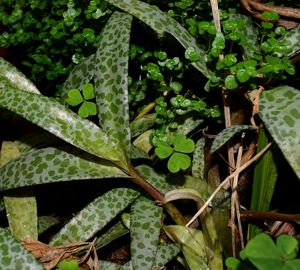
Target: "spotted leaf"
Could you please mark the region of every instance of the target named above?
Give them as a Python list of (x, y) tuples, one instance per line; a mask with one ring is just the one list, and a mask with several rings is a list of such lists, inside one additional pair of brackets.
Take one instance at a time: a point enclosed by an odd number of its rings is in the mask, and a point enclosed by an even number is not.
[(237, 23), (237, 27), (232, 31), (234, 32), (238, 29), (239, 33), (241, 34), (239, 42), (243, 49), (243, 53), (245, 60), (250, 59), (254, 59), (260, 54), (259, 50), (258, 35), (257, 31), (252, 22), (251, 17), (244, 15), (236, 13), (230, 13), (229, 16), (230, 19), (235, 19)]
[(38, 219), (38, 233), (39, 235), (46, 231), (50, 228), (58, 224), (59, 224), (59, 220), (52, 216), (40, 216)]
[[(300, 42), (299, 44), (300, 36), (300, 25), (297, 26), (297, 27), (289, 31), (285, 31), (287, 32), (279, 39), (284, 45), (285, 49), (289, 50), (288, 56), (291, 57), (297, 54), (300, 50)], [(279, 53), (275, 53), (280, 57), (283, 56), (283, 55)]]
[(0, 264), (2, 269), (13, 270), (13, 269), (32, 270), (42, 270), (44, 269), (40, 263), (21, 245), (19, 241), (12, 237), (10, 233), (6, 229), (0, 228)]
[(217, 150), (226, 143), (234, 136), (242, 131), (247, 130), (253, 130), (257, 129), (252, 126), (248, 125), (238, 125), (236, 126), (232, 126), (221, 131), (216, 137), (211, 147), (211, 153), (215, 152)]
[(161, 35), (165, 32), (171, 34), (175, 38), (182, 44), (185, 49), (192, 47), (194, 48), (200, 60), (196, 62), (193, 62), (193, 64), (202, 74), (208, 78), (211, 76), (211, 71), (206, 67), (205, 60), (207, 57), (204, 51), (197, 43), (196, 39), (183, 27), (175, 20), (162, 11), (156, 6), (148, 4), (144, 2), (136, 0), (107, 0), (107, 2), (123, 10), (136, 17), (148, 25), (159, 34)]
[(99, 46), (96, 53), (95, 66), (95, 75), (94, 82), (95, 86), (96, 102), (98, 110), (98, 116), (100, 124), (104, 131), (112, 137), (119, 147), (129, 158), (131, 139), (129, 124), (128, 79), (128, 68), (129, 48), (130, 34), (132, 19), (131, 15), (119, 12), (115, 12), (106, 24), (101, 33)]
[(99, 262), (101, 269), (102, 270), (120, 270), (122, 266), (118, 264), (107, 261), (102, 261), (103, 260), (99, 261)]
[(299, 90), (288, 86), (280, 86), (268, 91), (263, 92), (260, 99), (260, 112), (259, 114), (268, 130), (285, 157), (299, 178), (300, 180), (300, 112), (299, 108), (300, 100), (300, 95)]
[(77, 89), (82, 89), (83, 85), (90, 82), (93, 79), (94, 75), (94, 70), (95, 54), (93, 54), (88, 57), (84, 59), (77, 65), (75, 67), (71, 72), (66, 80), (63, 85), (63, 89), (61, 95), (63, 99), (67, 97), (67, 94), (69, 90), (74, 88)]
[(156, 114), (154, 113), (150, 114), (148, 114), (140, 118), (136, 119), (130, 123), (131, 136), (134, 137), (141, 135), (141, 134), (149, 129), (154, 126), (156, 119)]
[(111, 242), (119, 238), (120, 237), (129, 233), (129, 231), (125, 225), (120, 221), (114, 225), (106, 232), (96, 239), (95, 243), (96, 249), (99, 249), (105, 246)]
[(162, 208), (157, 206), (154, 201), (142, 196), (132, 205), (131, 209), (130, 230), (131, 244), (130, 248), (131, 252), (131, 257), (133, 269), (140, 269), (151, 270), (153, 265), (155, 261), (155, 256), (158, 247), (161, 224), (162, 212)]
[(111, 140), (105, 132), (93, 123), (80, 117), (55, 100), (50, 98), (10, 87), (0, 88), (0, 106), (16, 113), (45, 129), (62, 139), (87, 152), (106, 159), (116, 162), (122, 167), (127, 167), (127, 163), (121, 149), (118, 148), (114, 141)]
[[(37, 228), (37, 210), (36, 199), (30, 190), (26, 190), (21, 192), (15, 191), (10, 192), (3, 197), (10, 231), (15, 238), (20, 239), (26, 237), (33, 239), (37, 239), (38, 235)], [(1, 148), (0, 163), (0, 167), (2, 167), (7, 163), (19, 157), (20, 153), (15, 143), (14, 142), (4, 141)]]
[(83, 242), (88, 240), (93, 236), (106, 225), (139, 196), (138, 192), (128, 188), (118, 188), (111, 190), (96, 199), (84, 208), (74, 217), (55, 235), (51, 241), (51, 244), (56, 245), (60, 245), (75, 242)]
[(148, 183), (149, 183), (159, 190), (163, 193), (167, 193), (167, 192), (172, 190), (175, 189), (175, 185), (171, 185), (167, 180), (167, 178), (164, 174), (160, 174), (154, 171), (153, 168), (150, 167), (146, 165), (141, 165), (136, 167), (137, 170), (141, 175), (144, 179), (146, 179)]
[(204, 179), (205, 163), (205, 140), (206, 139), (202, 138), (197, 141), (193, 155), (192, 166), (192, 173), (193, 177), (199, 178), (202, 180)]
[(22, 187), (50, 183), (74, 180), (108, 178), (119, 177), (123, 178), (128, 176), (111, 163), (88, 154), (75, 148), (69, 148), (61, 149), (49, 147), (50, 148), (39, 149), (23, 155), (19, 158), (3, 166), (0, 170), (0, 179), (1, 177), (0, 190), (2, 191)]
[(22, 73), (15, 67), (11, 64), (0, 57), (0, 88), (11, 86), (12, 87), (22, 89), (25, 91), (31, 92), (33, 93), (40, 94), (39, 90), (36, 87), (31, 81), (27, 79), (25, 75)]
[(162, 244), (158, 246), (157, 253), (156, 253), (154, 266), (158, 267), (162, 267), (176, 256), (177, 256), (180, 251), (181, 251), (180, 247), (181, 246), (176, 243), (171, 243), (173, 244)]

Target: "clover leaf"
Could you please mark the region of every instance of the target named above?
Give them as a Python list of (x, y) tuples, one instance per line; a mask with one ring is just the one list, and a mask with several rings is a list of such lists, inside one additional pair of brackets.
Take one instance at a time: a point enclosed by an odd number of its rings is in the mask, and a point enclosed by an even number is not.
[(168, 170), (173, 173), (177, 173), (180, 169), (185, 170), (189, 168), (191, 164), (191, 158), (187, 154), (193, 152), (195, 148), (195, 144), (193, 140), (188, 138), (182, 134), (176, 134), (173, 139), (169, 140), (172, 142), (170, 144), (166, 142), (160, 141), (157, 142), (155, 150), (155, 153), (160, 159), (164, 159), (170, 157), (167, 164)]
[(68, 260), (64, 260), (60, 262), (58, 266), (58, 270), (79, 270), (79, 268), (78, 264), (76, 260), (66, 261)]
[(77, 106), (81, 104), (81, 105), (78, 110), (78, 113), (81, 117), (86, 118), (97, 114), (97, 108), (95, 103), (87, 100), (90, 100), (94, 98), (95, 98), (95, 94), (93, 85), (89, 83), (83, 85), (82, 90), (82, 95), (79, 89), (70, 89), (68, 92), (68, 97), (66, 98), (66, 102), (71, 106)]

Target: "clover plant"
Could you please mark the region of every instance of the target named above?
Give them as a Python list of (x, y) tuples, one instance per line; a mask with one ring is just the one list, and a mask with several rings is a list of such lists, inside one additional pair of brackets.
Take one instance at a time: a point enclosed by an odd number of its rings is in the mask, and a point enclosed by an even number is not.
[(77, 89), (70, 89), (67, 94), (69, 96), (66, 98), (66, 102), (71, 106), (80, 106), (78, 110), (78, 113), (81, 117), (86, 118), (90, 116), (93, 116), (97, 114), (97, 108), (95, 103), (87, 100), (91, 100), (95, 98), (95, 94), (93, 85), (89, 83), (88, 84), (84, 84), (82, 88), (82, 95), (81, 92)]
[(63, 261), (59, 263), (57, 270), (78, 270), (80, 269), (78, 264), (76, 260), (72, 260), (68, 261), (67, 260), (63, 260)]

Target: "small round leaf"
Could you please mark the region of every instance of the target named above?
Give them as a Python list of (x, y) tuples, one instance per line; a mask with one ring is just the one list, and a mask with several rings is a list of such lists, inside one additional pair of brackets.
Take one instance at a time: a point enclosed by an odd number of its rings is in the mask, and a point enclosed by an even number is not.
[(168, 161), (167, 168), (168, 166), (169, 171), (173, 173), (177, 173), (180, 169), (185, 170), (189, 168), (191, 164), (191, 160), (189, 156), (185, 154), (181, 153), (174, 153), (170, 158)]
[(249, 74), (248, 73), (245, 69), (242, 69), (238, 70), (236, 74), (236, 78), (242, 83), (247, 82), (250, 78)]
[(234, 89), (238, 87), (238, 84), (236, 80), (234, 75), (228, 75), (225, 79), (225, 87), (230, 90)]
[(68, 98), (66, 100), (67, 103), (72, 106), (76, 106), (83, 102), (83, 98), (79, 90), (77, 89), (70, 89), (68, 92)]
[(92, 84), (90, 83), (86, 83), (88, 84), (84, 84), (82, 88), (83, 96), (85, 100), (93, 99), (95, 96), (94, 88)]

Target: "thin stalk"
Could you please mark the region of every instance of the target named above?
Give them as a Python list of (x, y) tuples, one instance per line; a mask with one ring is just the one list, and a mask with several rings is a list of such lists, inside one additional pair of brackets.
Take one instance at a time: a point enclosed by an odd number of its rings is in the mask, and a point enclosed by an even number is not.
[[(144, 179), (141, 176), (135, 169), (133, 166), (129, 166), (129, 168), (128, 173), (132, 176), (134, 184), (135, 183), (136, 184), (150, 195), (155, 201), (159, 202), (163, 202), (165, 195), (149, 183)], [(186, 220), (182, 215), (178, 209), (171, 203), (167, 203), (163, 205), (163, 206), (173, 220), (177, 225), (184, 225), (186, 224)]]

